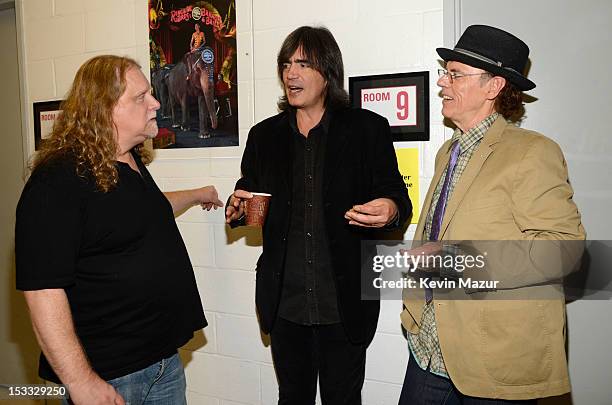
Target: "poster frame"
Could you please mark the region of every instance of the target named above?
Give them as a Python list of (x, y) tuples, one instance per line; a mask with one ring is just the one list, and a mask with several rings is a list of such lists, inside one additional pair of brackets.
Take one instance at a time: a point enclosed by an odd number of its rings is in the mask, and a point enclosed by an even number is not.
[(349, 92), (351, 99), (351, 106), (362, 109), (361, 90), (368, 89), (409, 86), (416, 86), (416, 125), (391, 126), (391, 131), (393, 142), (416, 141), (429, 141), (430, 137), (430, 116), (429, 93), (429, 71), (419, 71), (417, 72), (409, 72), (349, 77)]

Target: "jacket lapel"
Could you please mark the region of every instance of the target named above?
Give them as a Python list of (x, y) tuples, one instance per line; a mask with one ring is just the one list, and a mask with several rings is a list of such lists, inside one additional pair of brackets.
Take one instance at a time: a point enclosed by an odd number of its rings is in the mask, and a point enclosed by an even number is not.
[(438, 157), (433, 177), (423, 204), (419, 220), (419, 222), (415, 231), (414, 241), (420, 241), (423, 239), (427, 215), (429, 211), (434, 191), (447, 165), (450, 158), (450, 149), (451, 141), (447, 141), (442, 145), (441, 150), (443, 154)]
[[(468, 190), (480, 171), (484, 163), (493, 150), (492, 146), (498, 142), (504, 129), (508, 125), (501, 114), (488, 130), (477, 148), (470, 159), (467, 166), (455, 187), (445, 209), (443, 221), (441, 226), (439, 239), (443, 239), (446, 230), (456, 211)], [(449, 157), (447, 156), (445, 160), (447, 165)]]
[(326, 137), (326, 145), (323, 174), (323, 195), (326, 195), (330, 185), (335, 176), (338, 171), (338, 168), (343, 161), (346, 154), (343, 152), (348, 142), (348, 138), (350, 129), (343, 120), (339, 119), (341, 112), (337, 112), (332, 115), (328, 133)]
[(284, 187), (286, 192), (290, 193), (292, 186), (292, 177), (293, 169), (292, 165), (293, 157), (293, 133), (288, 118), (286, 113), (284, 119), (279, 122), (279, 128), (276, 132), (278, 135), (274, 145), (276, 152), (272, 155), (275, 156), (277, 170), (276, 171), (278, 177), (281, 178), (281, 182)]

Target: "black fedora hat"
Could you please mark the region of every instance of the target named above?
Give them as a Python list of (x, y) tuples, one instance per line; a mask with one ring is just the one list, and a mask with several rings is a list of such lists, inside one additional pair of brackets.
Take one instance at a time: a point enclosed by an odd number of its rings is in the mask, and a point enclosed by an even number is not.
[(523, 74), (528, 60), (529, 48), (522, 40), (507, 32), (494, 27), (483, 25), (470, 25), (463, 33), (453, 50), (445, 48), (436, 48), (437, 52), (444, 61), (455, 61), (485, 70), (495, 75), (504, 77), (521, 90), (530, 90), (536, 87), (535, 83), (526, 78)]

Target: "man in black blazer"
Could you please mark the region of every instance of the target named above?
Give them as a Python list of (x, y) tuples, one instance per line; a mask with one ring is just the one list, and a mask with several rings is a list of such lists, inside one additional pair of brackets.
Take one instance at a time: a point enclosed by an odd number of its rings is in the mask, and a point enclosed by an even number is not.
[(283, 82), (284, 95), (279, 102), (281, 113), (257, 124), (250, 131), (241, 164), (242, 174), (226, 207), (226, 220), (232, 226), (243, 225), (244, 201), (252, 197), (251, 192), (264, 192), (272, 195), (263, 231), (263, 252), (257, 263), (256, 301), (261, 329), (271, 335), (272, 353), (279, 385), (279, 404), (314, 404), (318, 375), (323, 404), (361, 404), (361, 389), (364, 381), (366, 347), (374, 337), (380, 304), (377, 300), (363, 300), (361, 288), (361, 241), (376, 238), (373, 232), (378, 229), (396, 229), (405, 223), (411, 213), (411, 204), (397, 165), (387, 120), (371, 111), (348, 108), (348, 96), (343, 87), (344, 76), (341, 52), (332, 34), (326, 28), (300, 27), (285, 39), (277, 58), (279, 79)]

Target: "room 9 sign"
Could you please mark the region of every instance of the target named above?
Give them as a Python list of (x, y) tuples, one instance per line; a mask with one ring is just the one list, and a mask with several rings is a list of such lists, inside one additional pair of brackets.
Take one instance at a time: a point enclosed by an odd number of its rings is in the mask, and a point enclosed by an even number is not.
[(413, 72), (406, 73), (353, 77), (349, 77), (349, 88), (353, 106), (371, 110), (388, 119), (394, 141), (422, 141), (429, 140), (429, 101), (428, 72)]

